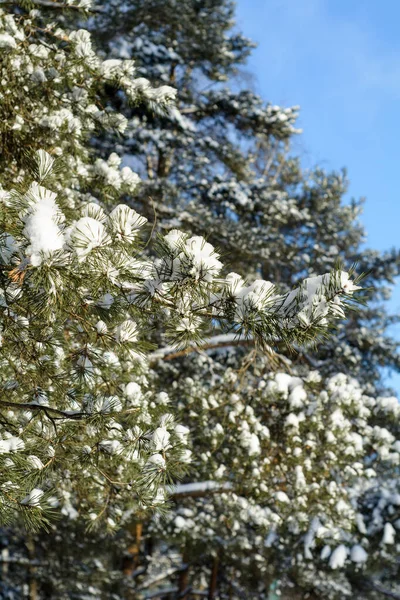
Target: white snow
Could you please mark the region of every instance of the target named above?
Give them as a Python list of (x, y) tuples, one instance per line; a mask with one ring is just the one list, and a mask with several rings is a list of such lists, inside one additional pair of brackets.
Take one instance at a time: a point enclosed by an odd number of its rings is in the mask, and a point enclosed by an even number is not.
[(40, 501), (43, 495), (44, 495), (44, 491), (38, 488), (33, 488), (26, 497), (21, 500), (20, 504), (35, 507), (39, 507), (40, 505)]
[(139, 402), (142, 397), (142, 391), (138, 383), (133, 381), (128, 383), (125, 387), (125, 396), (132, 402)]
[(395, 536), (396, 532), (392, 524), (390, 523), (386, 523), (384, 527), (384, 531), (382, 541), (383, 545), (384, 544), (390, 545), (395, 543)]
[[(120, 204), (110, 213), (109, 220), (112, 229), (116, 235), (117, 239), (128, 241), (133, 241), (135, 238), (139, 229), (147, 222), (146, 218), (141, 216), (135, 211), (126, 205)], [(129, 168), (125, 167), (122, 171), (126, 177), (128, 173), (124, 170)]]
[(188, 428), (183, 425), (179, 424), (174, 427), (175, 434), (182, 443), (186, 443), (187, 441), (188, 436), (190, 432), (189, 428)]
[(299, 425), (299, 420), (297, 416), (293, 413), (291, 413), (286, 417), (285, 422), (285, 426), (288, 427), (292, 427), (296, 429), (298, 429)]
[(253, 455), (260, 454), (261, 450), (260, 442), (258, 436), (254, 433), (249, 432), (248, 430), (244, 429), (240, 435), (240, 442), (242, 447), (248, 449), (249, 455)]
[(218, 259), (218, 255), (211, 244), (205, 241), (204, 237), (198, 236), (193, 236), (186, 241), (186, 249), (193, 263), (191, 274), (195, 276), (202, 276), (206, 281), (211, 281), (213, 277), (217, 276), (222, 268), (222, 264)]
[(35, 469), (41, 470), (44, 466), (42, 460), (41, 462), (40, 458), (35, 455), (29, 455), (27, 459), (27, 462)]
[(122, 443), (117, 440), (104, 440), (99, 443), (99, 446), (102, 450), (111, 455), (117, 455), (122, 453), (123, 449)]
[(343, 567), (346, 561), (348, 553), (348, 549), (345, 545), (341, 544), (332, 552), (329, 562), (329, 566), (333, 569), (335, 569)]
[(83, 217), (77, 221), (71, 233), (71, 240), (79, 260), (83, 261), (90, 252), (95, 248), (112, 243), (111, 239), (102, 223), (90, 217)]
[(115, 339), (120, 343), (133, 343), (137, 341), (138, 337), (138, 328), (136, 323), (132, 320), (128, 319), (119, 325), (115, 330)]
[(8, 453), (13, 452), (24, 449), (25, 445), (23, 440), (15, 436), (11, 436), (6, 439), (0, 440), (0, 454)]
[(281, 491), (277, 491), (275, 494), (275, 499), (280, 502), (284, 503), (288, 503), (290, 502), (289, 498), (285, 492)]
[(292, 409), (293, 408), (301, 408), (304, 404), (304, 403), (307, 399), (307, 394), (303, 387), (299, 385), (298, 385), (290, 392), (289, 399), (289, 403)]
[(309, 529), (304, 538), (304, 557), (310, 560), (314, 557), (313, 556), (311, 550), (314, 546), (315, 542), (314, 542), (317, 532), (321, 525), (320, 521), (318, 517), (314, 517), (310, 525)]
[(193, 483), (179, 484), (176, 486), (168, 486), (168, 492), (176, 495), (180, 495), (201, 493), (209, 491), (214, 491), (222, 489), (226, 489), (227, 490), (231, 489), (231, 485), (229, 482), (221, 483), (209, 480), (211, 481), (195, 482)]
[(288, 393), (292, 378), (291, 376), (285, 373), (277, 373), (275, 377), (275, 381), (277, 385), (277, 390), (282, 393), (286, 394)]
[(320, 556), (321, 560), (326, 560), (331, 554), (331, 548), (329, 545), (325, 545), (322, 550)]
[(0, 33), (0, 48), (6, 48), (13, 49), (17, 47), (17, 44), (14, 38), (10, 35), (6, 33), (2, 33), (1, 35)]
[(155, 452), (164, 451), (170, 448), (172, 446), (169, 442), (170, 438), (170, 434), (165, 427), (158, 427), (154, 432), (152, 436), (152, 447)]
[(165, 469), (166, 464), (165, 460), (161, 454), (157, 453), (150, 456), (146, 465), (148, 468), (152, 468), (157, 467), (155, 468)]
[(354, 545), (351, 549), (350, 556), (352, 562), (359, 563), (363, 563), (367, 561), (368, 555), (364, 548), (362, 546), (358, 545)]
[(60, 218), (60, 212), (55, 200), (56, 194), (33, 182), (28, 193), (31, 204), (31, 208), (25, 221), (25, 227), (23, 233), (30, 243), (27, 252), (30, 256), (30, 261), (33, 266), (39, 266), (44, 258), (49, 256), (54, 252), (63, 248), (65, 240), (63, 234), (58, 225)]

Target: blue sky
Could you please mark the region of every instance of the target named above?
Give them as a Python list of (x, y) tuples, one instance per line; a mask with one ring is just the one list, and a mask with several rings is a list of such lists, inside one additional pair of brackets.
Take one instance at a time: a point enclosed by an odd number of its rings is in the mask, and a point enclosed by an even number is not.
[[(265, 99), (273, 103), (289, 106), (297, 104), (301, 106), (299, 126), (304, 130), (293, 148), (302, 156), (304, 167), (310, 167), (317, 163), (327, 168), (337, 169), (346, 166), (350, 180), (349, 196), (366, 197), (363, 219), (368, 235), (368, 246), (382, 250), (400, 245), (400, 192), (397, 174), (400, 156), (400, 38), (399, 34), (400, 4), (399, 0), (352, 0), (237, 0), (237, 25), (240, 30), (258, 44), (246, 68), (253, 76), (252, 85)], [(400, 283), (395, 287), (390, 307), (393, 312), (400, 312)], [(400, 375), (389, 382), (400, 391)]]

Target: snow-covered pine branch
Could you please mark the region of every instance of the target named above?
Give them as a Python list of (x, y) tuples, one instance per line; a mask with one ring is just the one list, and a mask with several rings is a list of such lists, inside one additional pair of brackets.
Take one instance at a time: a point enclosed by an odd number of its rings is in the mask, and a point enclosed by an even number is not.
[[(3, 328), (1, 349), (3, 386), (8, 391), (2, 405), (8, 407), (8, 425), (2, 433), (5, 441), (18, 429), (18, 434), (9, 451), (18, 450), (18, 468), (36, 451), (31, 429), (19, 431), (18, 422), (42, 423), (34, 435), (42, 440), (39, 454), (29, 470), (37, 474), (19, 479), (7, 493), (2, 505), (11, 512), (16, 507), (33, 506), (29, 499), (33, 480), (37, 484), (50, 467), (51, 475), (44, 486), (50, 490), (62, 475), (64, 461), (78, 464), (85, 456), (85, 470), (71, 473), (73, 487), (91, 478), (97, 491), (115, 484), (120, 490), (134, 491), (140, 504), (160, 503), (160, 487), (168, 473), (168, 461), (188, 460), (181, 450), (182, 440), (176, 437), (177, 449), (174, 453), (174, 435), (166, 425), (174, 420), (161, 415), (162, 425), (152, 433), (142, 426), (127, 427), (133, 416), (137, 423), (150, 418), (136, 411), (131, 401), (127, 377), (138, 371), (139, 380), (145, 376), (145, 358), (151, 321), (158, 315), (163, 321), (166, 335), (181, 347), (194, 342), (217, 320), (240, 334), (251, 335), (262, 347), (280, 335), (286, 340), (297, 340), (305, 329), (310, 337), (332, 318), (343, 316), (342, 299), (357, 289), (344, 272), (307, 280), (291, 294), (279, 295), (272, 284), (260, 281), (248, 286), (234, 273), (224, 278), (218, 253), (202, 237), (191, 237), (174, 230), (159, 240), (156, 259), (141, 258), (140, 231), (147, 221), (126, 205), (120, 204), (108, 214), (99, 204), (83, 202), (76, 219), (69, 220), (57, 201), (57, 194), (43, 186), (54, 165), (52, 157), (42, 150), (37, 153), (36, 171), (42, 183), (32, 182), (25, 191), (2, 193), (3, 221), (1, 236)], [(82, 444), (65, 444), (66, 431), (82, 431)], [(113, 457), (112, 466), (121, 461), (118, 477), (108, 474), (107, 457)], [(120, 476), (124, 458), (129, 462), (126, 475)], [(8, 458), (9, 470), (14, 468), (13, 458)], [(13, 480), (5, 469), (4, 478)], [(40, 510), (41, 498), (34, 505)]]

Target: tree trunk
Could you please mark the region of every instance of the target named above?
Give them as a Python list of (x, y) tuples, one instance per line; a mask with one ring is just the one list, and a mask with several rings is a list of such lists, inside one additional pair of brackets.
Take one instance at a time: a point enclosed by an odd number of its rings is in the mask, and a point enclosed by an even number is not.
[(218, 573), (219, 563), (219, 557), (216, 555), (214, 558), (211, 575), (209, 591), (208, 596), (208, 600), (214, 600), (216, 594), (217, 588)]
[(188, 585), (189, 577), (189, 573), (188, 554), (185, 549), (182, 555), (182, 561), (183, 565), (179, 576), (178, 591), (179, 593), (178, 598), (181, 600), (188, 600), (189, 596), (188, 597), (189, 589)]
[(27, 546), (29, 560), (28, 573), (28, 596), (29, 600), (38, 600), (38, 588), (36, 576), (36, 567), (34, 566), (35, 556), (35, 545), (34, 540), (32, 536), (28, 536), (26, 543), (26, 548)]
[(138, 567), (140, 555), (140, 550), (142, 535), (143, 527), (142, 523), (136, 523), (131, 530), (134, 535), (134, 542), (128, 547), (127, 552), (127, 556), (125, 556), (123, 560), (123, 564), (122, 569), (125, 576), (131, 576)]

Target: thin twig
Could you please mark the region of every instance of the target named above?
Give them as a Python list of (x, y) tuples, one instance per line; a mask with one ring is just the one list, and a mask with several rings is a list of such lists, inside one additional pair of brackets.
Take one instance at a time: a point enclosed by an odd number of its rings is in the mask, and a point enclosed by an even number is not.
[[(29, 0), (33, 5), (40, 6), (46, 8), (63, 10), (65, 9), (69, 9), (88, 12), (93, 13), (100, 13), (104, 12), (101, 8), (87, 8), (81, 7), (77, 5), (71, 5), (63, 3), (57, 2), (53, 2), (50, 0)], [(15, 5), (19, 6), (21, 3), (16, 0), (0, 0), (0, 6)]]
[[(163, 349), (155, 352), (150, 355), (150, 360), (156, 360), (161, 357), (165, 361), (173, 360), (194, 352), (203, 351), (213, 349), (224, 348), (232, 346), (245, 346), (254, 344), (254, 340), (250, 338), (247, 339), (243, 338), (241, 339), (238, 338), (220, 342), (211, 342), (198, 346), (190, 346), (182, 350), (174, 352), (172, 348)], [(168, 351), (164, 354), (164, 350)]]
[(75, 413), (71, 413), (57, 409), (47, 406), (37, 404), (25, 403), (18, 403), (4, 400), (0, 400), (0, 406), (1, 406), (23, 410), (36, 410), (43, 411), (50, 420), (49, 412), (53, 413), (61, 416), (57, 417), (52, 417), (52, 419), (65, 419), (79, 420), (89, 416), (88, 413), (83, 412)]
[(157, 222), (157, 213), (155, 204), (153, 199), (150, 195), (149, 197), (151, 203), (154, 215), (154, 219), (151, 231), (148, 239), (144, 247), (144, 249), (147, 248), (147, 247), (152, 239)]

